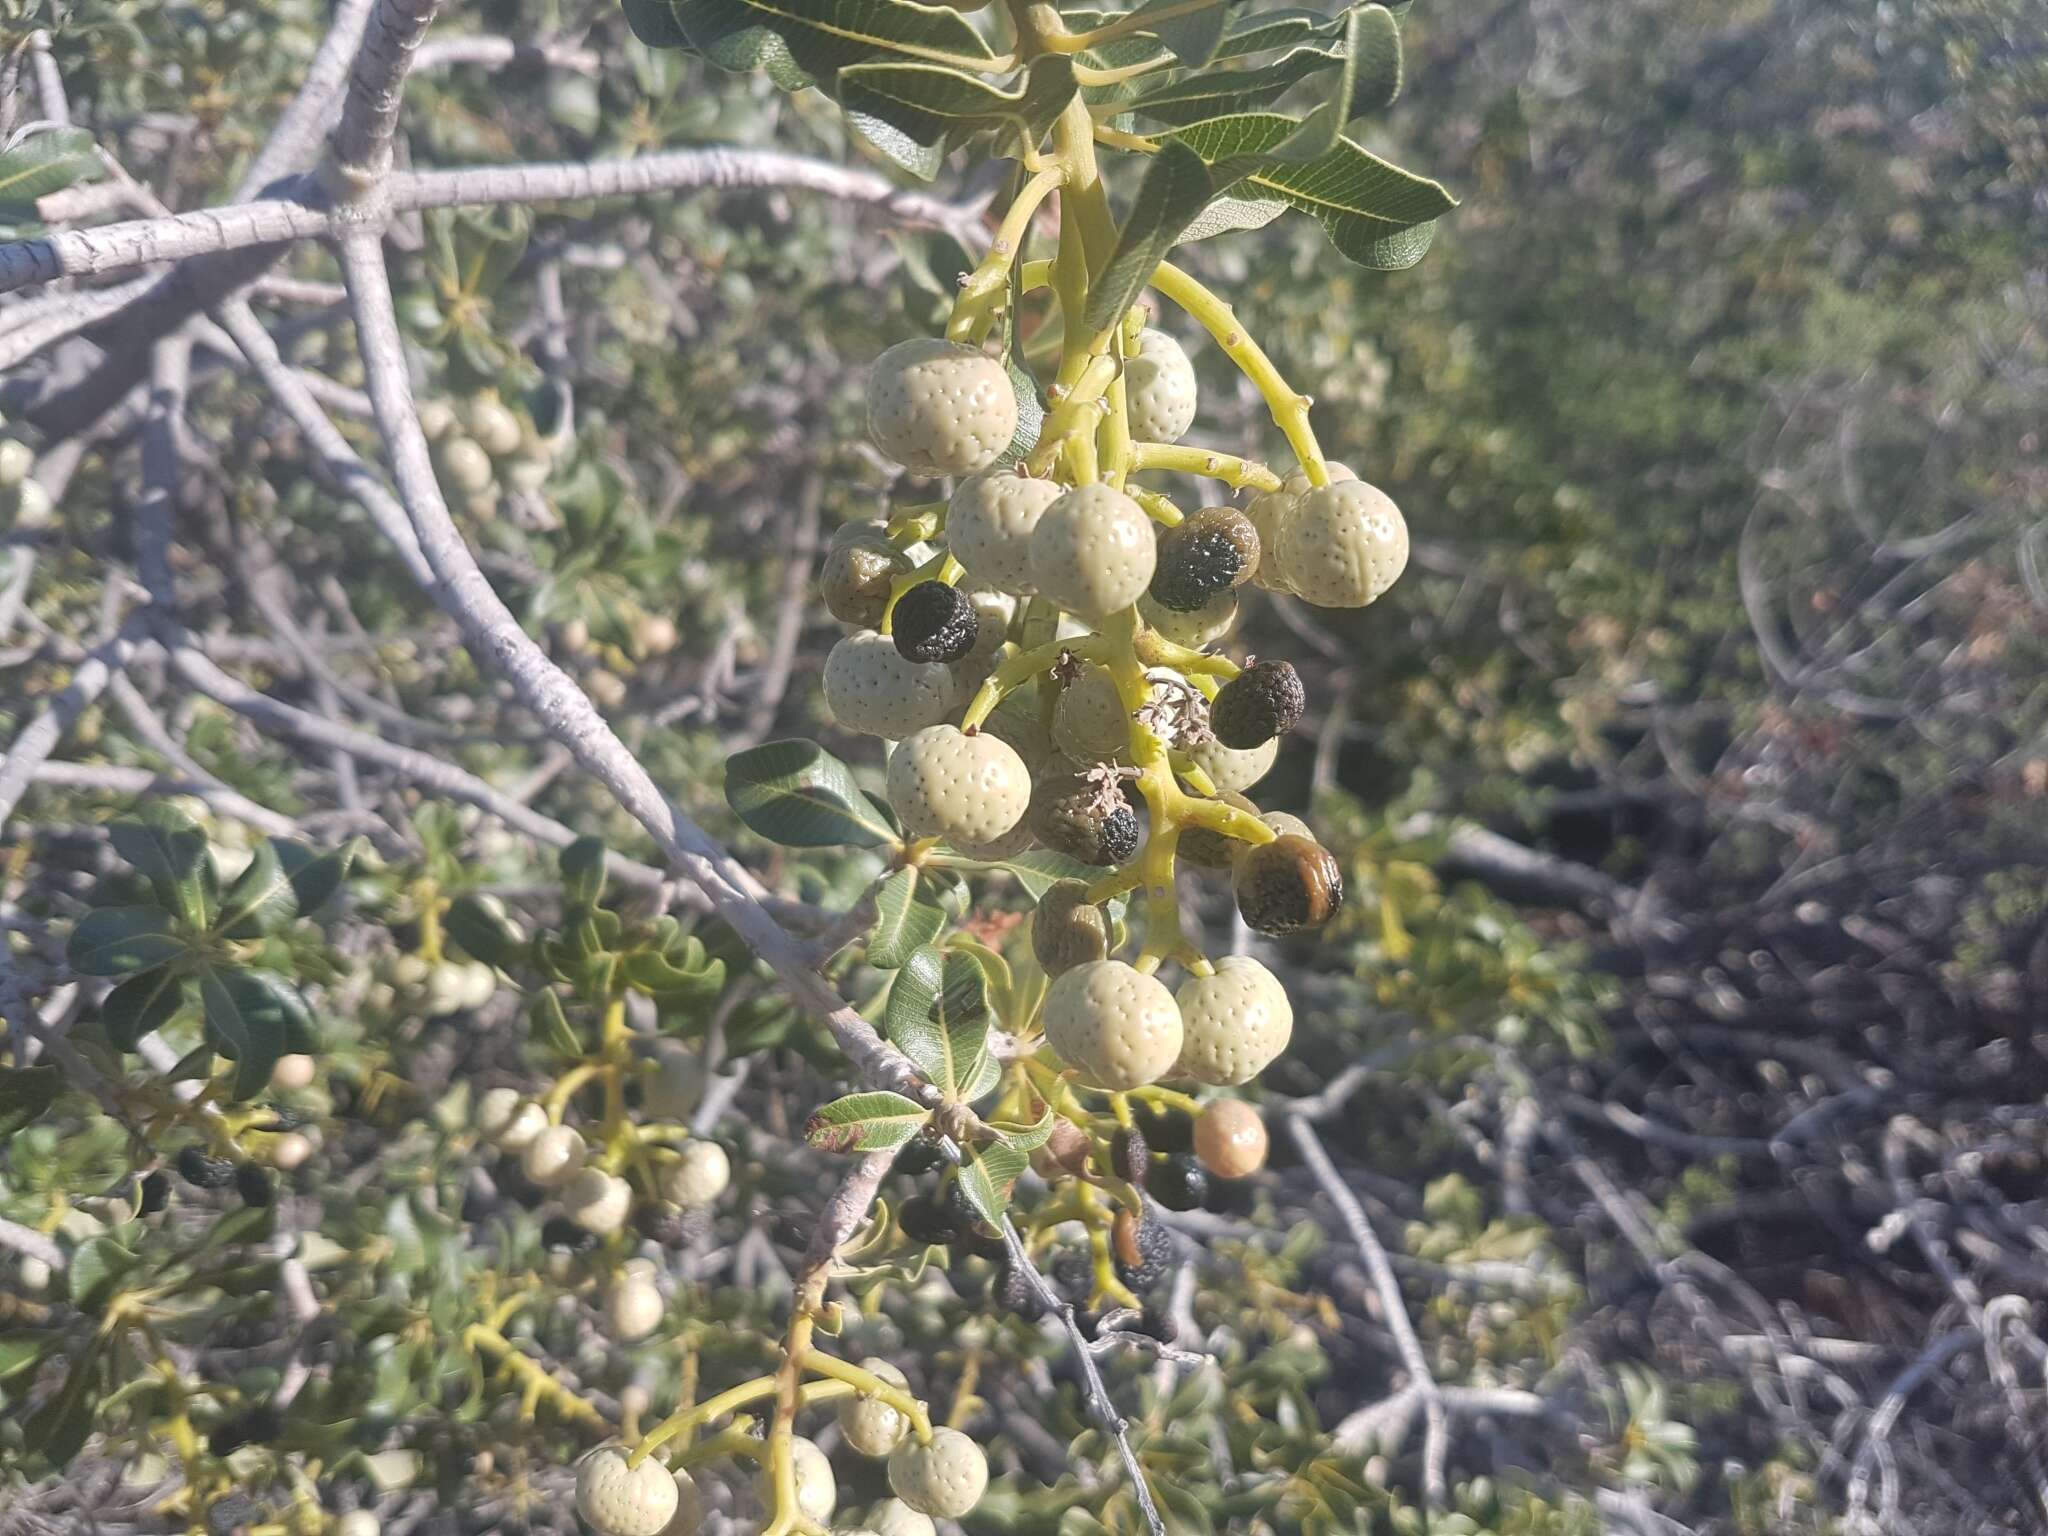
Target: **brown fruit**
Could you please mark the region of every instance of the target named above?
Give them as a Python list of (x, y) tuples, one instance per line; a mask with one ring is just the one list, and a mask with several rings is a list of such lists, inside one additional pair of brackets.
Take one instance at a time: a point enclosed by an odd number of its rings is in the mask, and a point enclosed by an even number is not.
[(1258, 1112), (1241, 1100), (1223, 1099), (1206, 1104), (1196, 1119), (1194, 1130), (1194, 1151), (1201, 1166), (1217, 1177), (1231, 1179), (1246, 1177), (1264, 1166), (1269, 1148), (1268, 1132)]
[(1343, 899), (1342, 873), (1333, 855), (1319, 844), (1305, 837), (1289, 833), (1263, 845), (1247, 846), (1237, 856), (1233, 866), (1233, 891), (1245, 923), (1257, 932), (1286, 935), (1323, 926), (1340, 907)]

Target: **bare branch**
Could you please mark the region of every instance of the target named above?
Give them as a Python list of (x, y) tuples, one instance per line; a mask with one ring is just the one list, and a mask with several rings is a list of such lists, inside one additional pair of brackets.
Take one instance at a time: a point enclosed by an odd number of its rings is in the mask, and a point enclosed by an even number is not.
[(438, 8), (438, 0), (378, 0), (350, 74), (341, 123), (333, 136), (332, 151), (339, 173), (358, 189), (381, 178), (391, 166), (392, 146), (406, 78), (414, 56)]
[(0, 827), (5, 825), (39, 766), (50, 757), (76, 719), (102, 694), (114, 672), (126, 666), (140, 644), (146, 640), (147, 619), (138, 613), (120, 631), (93, 649), (75, 670), (64, 692), (51, 699), (17, 735), (0, 764)]
[(477, 66), (491, 71), (514, 65), (538, 65), (593, 76), (599, 72), (602, 60), (596, 51), (556, 39), (523, 40), (500, 36), (472, 35), (437, 38), (422, 44), (414, 56), (412, 71), (416, 76), (455, 66)]

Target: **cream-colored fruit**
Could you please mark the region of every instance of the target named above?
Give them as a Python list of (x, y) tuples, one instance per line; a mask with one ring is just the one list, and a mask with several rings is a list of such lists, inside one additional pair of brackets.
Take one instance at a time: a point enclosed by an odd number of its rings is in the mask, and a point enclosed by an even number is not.
[(946, 717), (954, 680), (944, 664), (913, 662), (901, 656), (891, 638), (872, 632), (859, 632), (841, 639), (827, 656), (822, 683), (828, 708), (839, 724), (849, 730), (899, 740)]
[(895, 1497), (876, 1505), (865, 1517), (864, 1528), (874, 1536), (936, 1536), (936, 1528), (931, 1518)]
[(1238, 1086), (1251, 1081), (1285, 1050), (1292, 1033), (1292, 1006), (1281, 983), (1263, 964), (1247, 956), (1228, 956), (1218, 961), (1212, 976), (1187, 978), (1176, 994), (1184, 1035), (1175, 1071), (1204, 1083), (1219, 1086)]
[(889, 1482), (895, 1494), (914, 1510), (936, 1518), (958, 1519), (975, 1509), (988, 1483), (988, 1464), (979, 1444), (961, 1431), (944, 1427), (935, 1429), (929, 1445), (910, 1437), (897, 1447), (889, 1462)]
[(493, 1139), (500, 1149), (507, 1152), (523, 1152), (529, 1149), (535, 1140), (549, 1128), (545, 1110), (538, 1104), (529, 1101), (518, 1105), (511, 1117)]
[(1036, 837), (1026, 817), (1001, 837), (981, 843), (957, 842), (954, 845), (958, 852), (968, 857), (992, 861), (999, 861), (1013, 858), (1034, 846)]
[(1004, 469), (965, 480), (954, 492), (948, 504), (946, 538), (949, 551), (961, 563), (971, 581), (1017, 596), (1033, 596), (1037, 590), (1030, 573), (1029, 554), (1031, 535), (1046, 510), (1064, 493), (1053, 480), (1029, 478)]
[(905, 738), (890, 757), (887, 776), (887, 796), (910, 834), (937, 837), (980, 844), (1001, 838), (1013, 830), (1029, 806), (1031, 778), (1019, 754), (1004, 741), (986, 732), (969, 736), (953, 725), (942, 724), (926, 727)]
[(574, 1128), (556, 1125), (540, 1131), (525, 1148), (521, 1166), (528, 1179), (540, 1187), (551, 1188), (565, 1184), (583, 1168), (587, 1155), (585, 1140)]
[(287, 1132), (279, 1135), (271, 1145), (269, 1152), (269, 1162), (281, 1171), (292, 1171), (304, 1165), (313, 1154), (314, 1146), (309, 1137), (297, 1132)]
[(660, 1292), (651, 1280), (640, 1274), (627, 1274), (612, 1282), (605, 1299), (605, 1313), (608, 1330), (615, 1341), (622, 1343), (632, 1343), (651, 1335), (661, 1323), (665, 1308)]
[(669, 1201), (686, 1209), (708, 1206), (721, 1196), (730, 1183), (730, 1162), (724, 1148), (716, 1142), (692, 1139), (682, 1145), (675, 1160), (663, 1175), (662, 1192)]
[(1306, 821), (1291, 813), (1275, 811), (1261, 814), (1259, 819), (1279, 836), (1297, 835), (1315, 841), (1315, 835)]
[(309, 1088), (315, 1077), (316, 1063), (309, 1054), (293, 1053), (279, 1057), (272, 1069), (270, 1085), (275, 1092), (296, 1093)]
[(1254, 584), (1268, 591), (1290, 593), (1292, 589), (1283, 569), (1279, 552), (1282, 533), (1298, 503), (1298, 495), (1285, 489), (1257, 494), (1248, 505), (1246, 513), (1258, 536), (1261, 554), (1252, 579)]
[(674, 1473), (678, 1494), (677, 1510), (661, 1536), (693, 1536), (703, 1522), (703, 1495), (688, 1470), (679, 1470)]
[(1217, 594), (1197, 609), (1185, 612), (1164, 608), (1147, 595), (1140, 598), (1137, 605), (1140, 618), (1163, 638), (1176, 644), (1198, 649), (1208, 646), (1227, 634), (1236, 621), (1240, 609), (1236, 591), (1227, 590)]
[[(812, 1440), (797, 1435), (790, 1441), (798, 1509), (810, 1520), (821, 1523), (829, 1520), (837, 1498), (836, 1478), (829, 1460)], [(769, 1466), (761, 1467), (760, 1487), (763, 1504), (772, 1509), (775, 1502)]]
[(489, 454), (474, 439), (464, 436), (450, 436), (441, 440), (435, 447), (436, 461), (442, 478), (459, 493), (479, 492), (493, 481), (494, 473)]
[(935, 338), (917, 338), (889, 348), (875, 363), (867, 388), (869, 432), (877, 448), (915, 473), (931, 476), (970, 474), (987, 467), (1007, 448), (1015, 433), (1019, 406), (1004, 364), (974, 348)]
[(703, 1097), (706, 1079), (703, 1063), (695, 1052), (677, 1041), (660, 1041), (651, 1052), (650, 1070), (643, 1079), (642, 1104), (647, 1114), (655, 1120), (682, 1121), (694, 1112)]
[(523, 1102), (520, 1093), (506, 1086), (487, 1090), (477, 1098), (471, 1117), (472, 1124), (482, 1139), (494, 1141), (511, 1125)]
[(1168, 333), (1148, 327), (1140, 333), (1138, 353), (1126, 363), (1126, 403), (1130, 431), (1135, 440), (1168, 443), (1177, 442), (1191, 426), (1197, 413), (1198, 393), (1194, 368), (1181, 344)]
[(629, 1466), (628, 1450), (622, 1445), (604, 1445), (589, 1453), (577, 1467), (576, 1509), (599, 1536), (661, 1536), (678, 1509), (679, 1493), (675, 1477), (657, 1458), (649, 1457), (636, 1467)]
[(1173, 995), (1160, 981), (1119, 960), (1099, 960), (1082, 964), (1056, 978), (1048, 992), (1043, 1012), (1047, 1037), (1057, 1054), (1092, 1086), (1113, 1091), (1130, 1090), (1154, 1082), (1172, 1067), (1182, 1046), (1183, 1026)]
[(1027, 689), (1009, 695), (982, 724), (983, 731), (1009, 743), (1035, 776), (1052, 755), (1054, 748), (1050, 732), (1039, 719), (1035, 690)]
[(1406, 523), (1394, 502), (1377, 488), (1360, 481), (1337, 482), (1304, 494), (1280, 530), (1280, 565), (1294, 591), (1306, 601), (1321, 607), (1348, 608), (1367, 606), (1385, 592), (1404, 571), (1410, 551)]
[[(1312, 486), (1305, 469), (1298, 467), (1286, 474), (1282, 487), (1288, 494), (1298, 497), (1305, 494)], [(1358, 477), (1351, 468), (1339, 462), (1326, 460), (1324, 465), (1328, 484), (1356, 481)]]
[(333, 1529), (333, 1536), (380, 1536), (381, 1524), (376, 1514), (366, 1510), (355, 1510), (342, 1515), (336, 1520)]
[(1188, 750), (1190, 762), (1204, 770), (1219, 790), (1245, 791), (1265, 777), (1277, 758), (1279, 743), (1277, 738), (1250, 749), (1233, 749), (1212, 738)]
[(474, 396), (467, 404), (465, 424), (470, 435), (493, 457), (508, 457), (521, 447), (523, 435), (518, 417), (491, 391)]
[(580, 1228), (604, 1237), (618, 1231), (624, 1226), (632, 1205), (632, 1190), (625, 1179), (586, 1166), (563, 1186), (561, 1200), (565, 1212)]
[(1018, 605), (1017, 597), (985, 585), (967, 590), (967, 595), (976, 616), (977, 625), (975, 642), (963, 661), (991, 665), (1004, 643)]
[(1147, 590), (1157, 564), (1154, 525), (1134, 500), (1113, 487), (1100, 482), (1069, 490), (1046, 509), (1030, 536), (1030, 571), (1039, 592), (1070, 613), (1097, 622), (1133, 604)]
[(1090, 663), (1061, 690), (1055, 710), (1051, 734), (1054, 745), (1077, 761), (1107, 760), (1128, 753), (1130, 720), (1112, 675), (1106, 667)]
[(34, 466), (35, 454), (28, 444), (17, 439), (0, 440), (0, 489), (12, 489), (22, 484), (28, 477)]
[[(896, 1448), (910, 1428), (909, 1419), (902, 1412), (877, 1398), (865, 1394), (842, 1401), (838, 1415), (841, 1429), (848, 1445), (859, 1454), (873, 1458), (886, 1457)], [(907, 1389), (908, 1382), (902, 1371), (885, 1359), (870, 1357), (860, 1362), (862, 1367), (895, 1387)]]

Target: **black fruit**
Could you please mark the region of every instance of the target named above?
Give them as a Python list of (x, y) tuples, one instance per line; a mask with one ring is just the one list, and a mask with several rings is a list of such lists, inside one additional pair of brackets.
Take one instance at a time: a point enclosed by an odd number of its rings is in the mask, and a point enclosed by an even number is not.
[(955, 1240), (969, 1252), (984, 1258), (1001, 1259), (1007, 1256), (1007, 1246), (1000, 1231), (985, 1220), (968, 1199), (957, 1180), (948, 1186), (947, 1194), (956, 1233)]
[(141, 1182), (139, 1190), (138, 1214), (146, 1216), (162, 1210), (167, 1206), (170, 1192), (169, 1176), (160, 1169), (151, 1172)]
[(928, 1195), (918, 1195), (904, 1202), (897, 1210), (898, 1225), (905, 1235), (915, 1242), (927, 1244), (951, 1243), (956, 1233), (956, 1216), (950, 1205)]
[(943, 1165), (946, 1159), (938, 1147), (920, 1139), (914, 1139), (905, 1144), (899, 1152), (894, 1164), (894, 1171), (900, 1174), (915, 1176), (928, 1172)]
[(233, 1182), (236, 1176), (236, 1165), (230, 1160), (211, 1157), (197, 1146), (188, 1146), (178, 1154), (175, 1165), (180, 1176), (197, 1187), (205, 1189), (220, 1189)]
[(1193, 1144), (1194, 1118), (1182, 1110), (1153, 1105), (1141, 1100), (1133, 1105), (1135, 1126), (1144, 1136), (1150, 1150), (1155, 1153), (1169, 1154), (1191, 1151)]
[(282, 1418), (275, 1408), (266, 1404), (257, 1406), (223, 1421), (211, 1430), (208, 1437), (208, 1448), (216, 1456), (225, 1456), (242, 1447), (254, 1443), (266, 1443), (276, 1438), (283, 1428)]
[(1035, 1322), (1044, 1316), (1048, 1309), (1032, 1280), (1006, 1261), (996, 1272), (991, 1282), (990, 1295), (993, 1305), (1027, 1322)]
[(1202, 1205), (1211, 1180), (1191, 1153), (1177, 1152), (1164, 1162), (1154, 1164), (1146, 1183), (1146, 1191), (1162, 1206), (1171, 1211), (1190, 1211)]
[(1161, 1223), (1136, 1216), (1128, 1211), (1119, 1211), (1112, 1231), (1111, 1250), (1118, 1276), (1134, 1293), (1149, 1290), (1164, 1280), (1173, 1268), (1176, 1255), (1172, 1236)]
[(1286, 661), (1262, 661), (1242, 672), (1221, 689), (1211, 706), (1210, 724), (1213, 734), (1225, 746), (1242, 751), (1259, 747), (1290, 730), (1302, 718), (1305, 708), (1305, 691), (1297, 671)]
[(228, 1494), (212, 1503), (206, 1510), (205, 1525), (210, 1536), (230, 1536), (234, 1533), (263, 1523), (263, 1508), (247, 1493), (236, 1491)]
[(1066, 1252), (1056, 1259), (1049, 1273), (1053, 1288), (1067, 1301), (1076, 1307), (1086, 1307), (1092, 1298), (1094, 1289), (1094, 1268), (1092, 1256), (1085, 1252)]
[(1055, 773), (1042, 777), (1034, 786), (1028, 817), (1034, 836), (1047, 847), (1093, 867), (1108, 867), (1124, 862), (1138, 849), (1140, 823), (1112, 769), (1097, 768), (1075, 773)]
[(1244, 584), (1256, 570), (1260, 554), (1258, 534), (1248, 517), (1230, 507), (1203, 508), (1158, 536), (1155, 571), (1149, 588), (1152, 599), (1163, 607), (1178, 612), (1194, 612), (1219, 594)]
[(891, 621), (892, 637), (900, 656), (919, 663), (948, 663), (962, 659), (974, 648), (978, 635), (978, 617), (969, 598), (956, 588), (939, 581), (924, 581), (910, 588), (897, 603)]
[(1262, 845), (1246, 846), (1233, 865), (1233, 891), (1247, 927), (1266, 934), (1288, 934), (1321, 927), (1341, 907), (1344, 893), (1341, 871), (1332, 853), (1308, 837), (1288, 833)]
[(595, 1247), (599, 1240), (597, 1234), (587, 1231), (567, 1216), (550, 1217), (543, 1225), (540, 1236), (543, 1247), (549, 1250), (563, 1249), (573, 1253), (581, 1253)]
[(1142, 1131), (1133, 1126), (1119, 1129), (1113, 1136), (1111, 1144), (1111, 1164), (1118, 1176), (1135, 1185), (1142, 1185), (1149, 1170), (1149, 1147)]
[(243, 1164), (234, 1169), (233, 1179), (238, 1195), (247, 1206), (259, 1208), (271, 1206), (275, 1198), (277, 1184), (269, 1172), (252, 1164)]

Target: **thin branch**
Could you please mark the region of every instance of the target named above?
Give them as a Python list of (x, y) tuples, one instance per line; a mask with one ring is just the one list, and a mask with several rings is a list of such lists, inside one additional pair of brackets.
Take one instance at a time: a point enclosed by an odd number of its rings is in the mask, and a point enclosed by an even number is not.
[(147, 635), (147, 619), (139, 614), (130, 618), (120, 631), (93, 649), (75, 670), (65, 690), (47, 702), (34, 718), (16, 735), (0, 765), (0, 827), (4, 827), (39, 766), (49, 758), (77, 718), (102, 694), (114, 672), (126, 666)]
[(405, 81), (414, 57), (438, 9), (438, 0), (378, 0), (351, 71), (340, 124), (333, 137), (332, 151), (338, 171), (353, 184), (372, 183), (388, 171)]
[(600, 72), (602, 59), (596, 51), (557, 39), (524, 40), (490, 34), (436, 38), (421, 45), (414, 56), (412, 74), (421, 75), (456, 66), (473, 66), (492, 71), (514, 65), (537, 65), (593, 76)]

